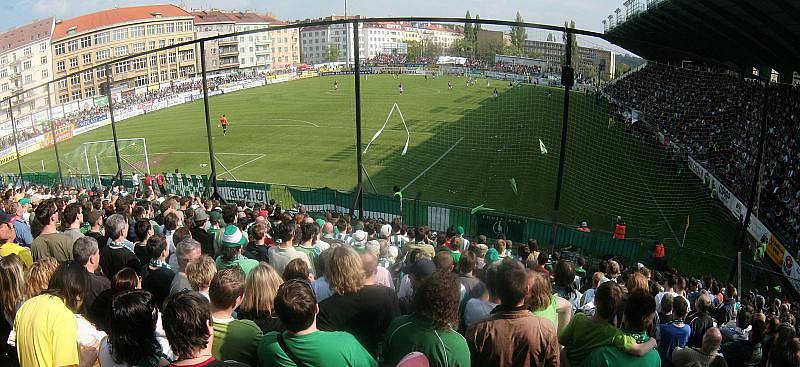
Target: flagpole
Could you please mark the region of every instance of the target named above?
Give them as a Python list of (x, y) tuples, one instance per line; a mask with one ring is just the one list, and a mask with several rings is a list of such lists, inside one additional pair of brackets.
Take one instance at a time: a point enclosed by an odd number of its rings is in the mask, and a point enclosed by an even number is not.
[(683, 238), (681, 244), (682, 249), (685, 245), (685, 241), (689, 226), (690, 226), (690, 217), (688, 214), (687, 216), (686, 225), (685, 223)]

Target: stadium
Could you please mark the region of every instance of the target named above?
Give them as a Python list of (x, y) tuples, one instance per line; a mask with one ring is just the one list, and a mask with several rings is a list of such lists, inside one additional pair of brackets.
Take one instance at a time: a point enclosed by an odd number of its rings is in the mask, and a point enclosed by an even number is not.
[[(141, 25), (142, 49), (116, 54), (111, 60), (72, 64), (71, 52), (98, 46), (97, 29), (82, 29), (96, 13), (52, 23), (53, 77), (45, 83), (4, 94), (0, 122), (0, 179), (6, 187), (7, 212), (23, 198), (35, 203), (34, 215), (53, 197), (62, 227), (69, 217), (64, 207), (82, 202), (81, 230), (88, 236), (92, 206), (101, 211), (107, 234), (114, 213), (131, 212), (128, 239), (138, 241), (138, 222), (146, 218), (174, 237), (166, 213), (177, 212), (187, 231), (232, 207), (236, 218), (208, 243), (218, 247), (231, 227), (247, 239), (257, 221), (267, 222), (267, 237), (281, 239), (283, 225), (290, 221), (298, 249), (304, 218), (316, 224), (317, 242), (329, 226), (332, 241), (363, 252), (353, 241), (379, 244), (381, 262), (395, 235), (426, 232), (438, 263), (440, 252), (452, 253), (451, 272), (477, 243), (530, 269), (554, 275), (553, 292), (573, 303), (573, 314), (584, 306), (557, 291), (562, 262), (611, 278), (610, 262), (623, 267), (626, 281), (643, 268), (658, 294), (680, 288), (691, 309), (701, 294), (710, 294), (717, 309), (759, 307), (755, 310), (795, 327), (788, 304), (800, 293), (800, 271), (795, 260), (800, 242), (797, 120), (799, 96), (794, 75), (800, 56), (790, 44), (800, 38), (790, 15), (800, 15), (798, 6), (777, 1), (756, 6), (721, 0), (700, 5), (688, 1), (630, 1), (603, 20), (604, 32), (511, 20), (411, 17), (402, 18), (336, 17), (285, 23), (247, 13), (189, 12), (172, 5), (102, 10), (114, 42), (124, 39), (118, 28), (122, 18), (138, 12), (155, 38), (163, 19), (176, 20), (174, 31), (193, 35), (143, 47), (151, 32)], [(246, 59), (231, 56), (255, 36), (256, 56), (260, 39), (279, 41), (292, 31), (305, 63), (244, 68)], [(375, 35), (410, 30), (461, 35), (450, 47), (426, 47), (423, 40), (373, 48)], [(168, 257), (152, 259), (149, 266), (181, 268), (178, 241), (168, 238)], [(338, 36), (344, 47), (308, 48), (320, 31)], [(398, 283), (414, 266), (386, 261), (390, 283)], [(644, 58), (622, 68), (622, 54), (591, 47), (602, 43)], [(323, 274), (322, 249), (308, 260), (312, 281)], [(349, 330), (379, 362), (394, 366), (400, 358), (377, 356), (358, 331)], [(713, 324), (755, 329), (755, 322), (742, 326), (733, 314), (723, 319)], [(577, 275), (579, 288), (592, 290), (592, 272)], [(221, 16), (237, 26), (226, 32), (213, 31)], [(45, 95), (46, 107), (35, 110), (30, 95)], [(335, 317), (321, 311), (319, 317), (331, 328)], [(224, 59), (232, 57), (237, 67), (223, 69)], [(676, 361), (671, 348), (666, 360), (659, 345), (660, 360)], [(394, 249), (408, 262), (404, 243)], [(558, 324), (558, 341), (568, 350)], [(774, 357), (765, 348), (763, 362)], [(262, 22), (270, 26), (238, 27)], [(316, 280), (313, 293), (320, 303)], [(221, 251), (211, 247), (211, 258)]]

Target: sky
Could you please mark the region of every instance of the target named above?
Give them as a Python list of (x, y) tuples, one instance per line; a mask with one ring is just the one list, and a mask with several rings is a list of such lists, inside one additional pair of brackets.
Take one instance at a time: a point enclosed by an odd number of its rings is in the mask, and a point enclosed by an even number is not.
[[(348, 14), (358, 14), (371, 17), (412, 16), (463, 17), (468, 9), (473, 17), (478, 13), (482, 19), (514, 20), (517, 10), (527, 22), (557, 25), (563, 25), (565, 20), (574, 20), (577, 28), (603, 33), (602, 20), (618, 7), (622, 7), (623, 0), (428, 0), (348, 0)], [(344, 0), (193, 0), (4, 0), (0, 0), (0, 30), (25, 24), (33, 20), (53, 16), (65, 19), (117, 6), (121, 7), (147, 4), (172, 3), (188, 9), (204, 9), (215, 8), (229, 10), (250, 10), (264, 13), (270, 11), (280, 19), (289, 20), (302, 19), (344, 14)], [(598, 46), (619, 52), (623, 50), (604, 41), (582, 38), (579, 43), (586, 46)], [(529, 38), (545, 38), (546, 34), (540, 31), (529, 31)]]

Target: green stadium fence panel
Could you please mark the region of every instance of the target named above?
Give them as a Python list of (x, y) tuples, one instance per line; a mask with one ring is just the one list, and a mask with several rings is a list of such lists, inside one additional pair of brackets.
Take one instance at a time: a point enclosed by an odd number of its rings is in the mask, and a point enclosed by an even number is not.
[(224, 180), (217, 180), (218, 192), (225, 201), (237, 203), (240, 202), (249, 202), (268, 203), (270, 198), (270, 185), (263, 183), (240, 181)]

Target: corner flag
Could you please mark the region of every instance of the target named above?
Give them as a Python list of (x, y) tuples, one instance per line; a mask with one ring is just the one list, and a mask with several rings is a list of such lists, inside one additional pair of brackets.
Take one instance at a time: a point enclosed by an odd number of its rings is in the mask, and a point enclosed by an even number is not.
[(540, 147), (541, 154), (546, 154), (548, 153), (547, 149), (544, 144), (542, 140), (540, 139), (538, 139), (539, 143), (539, 147)]

